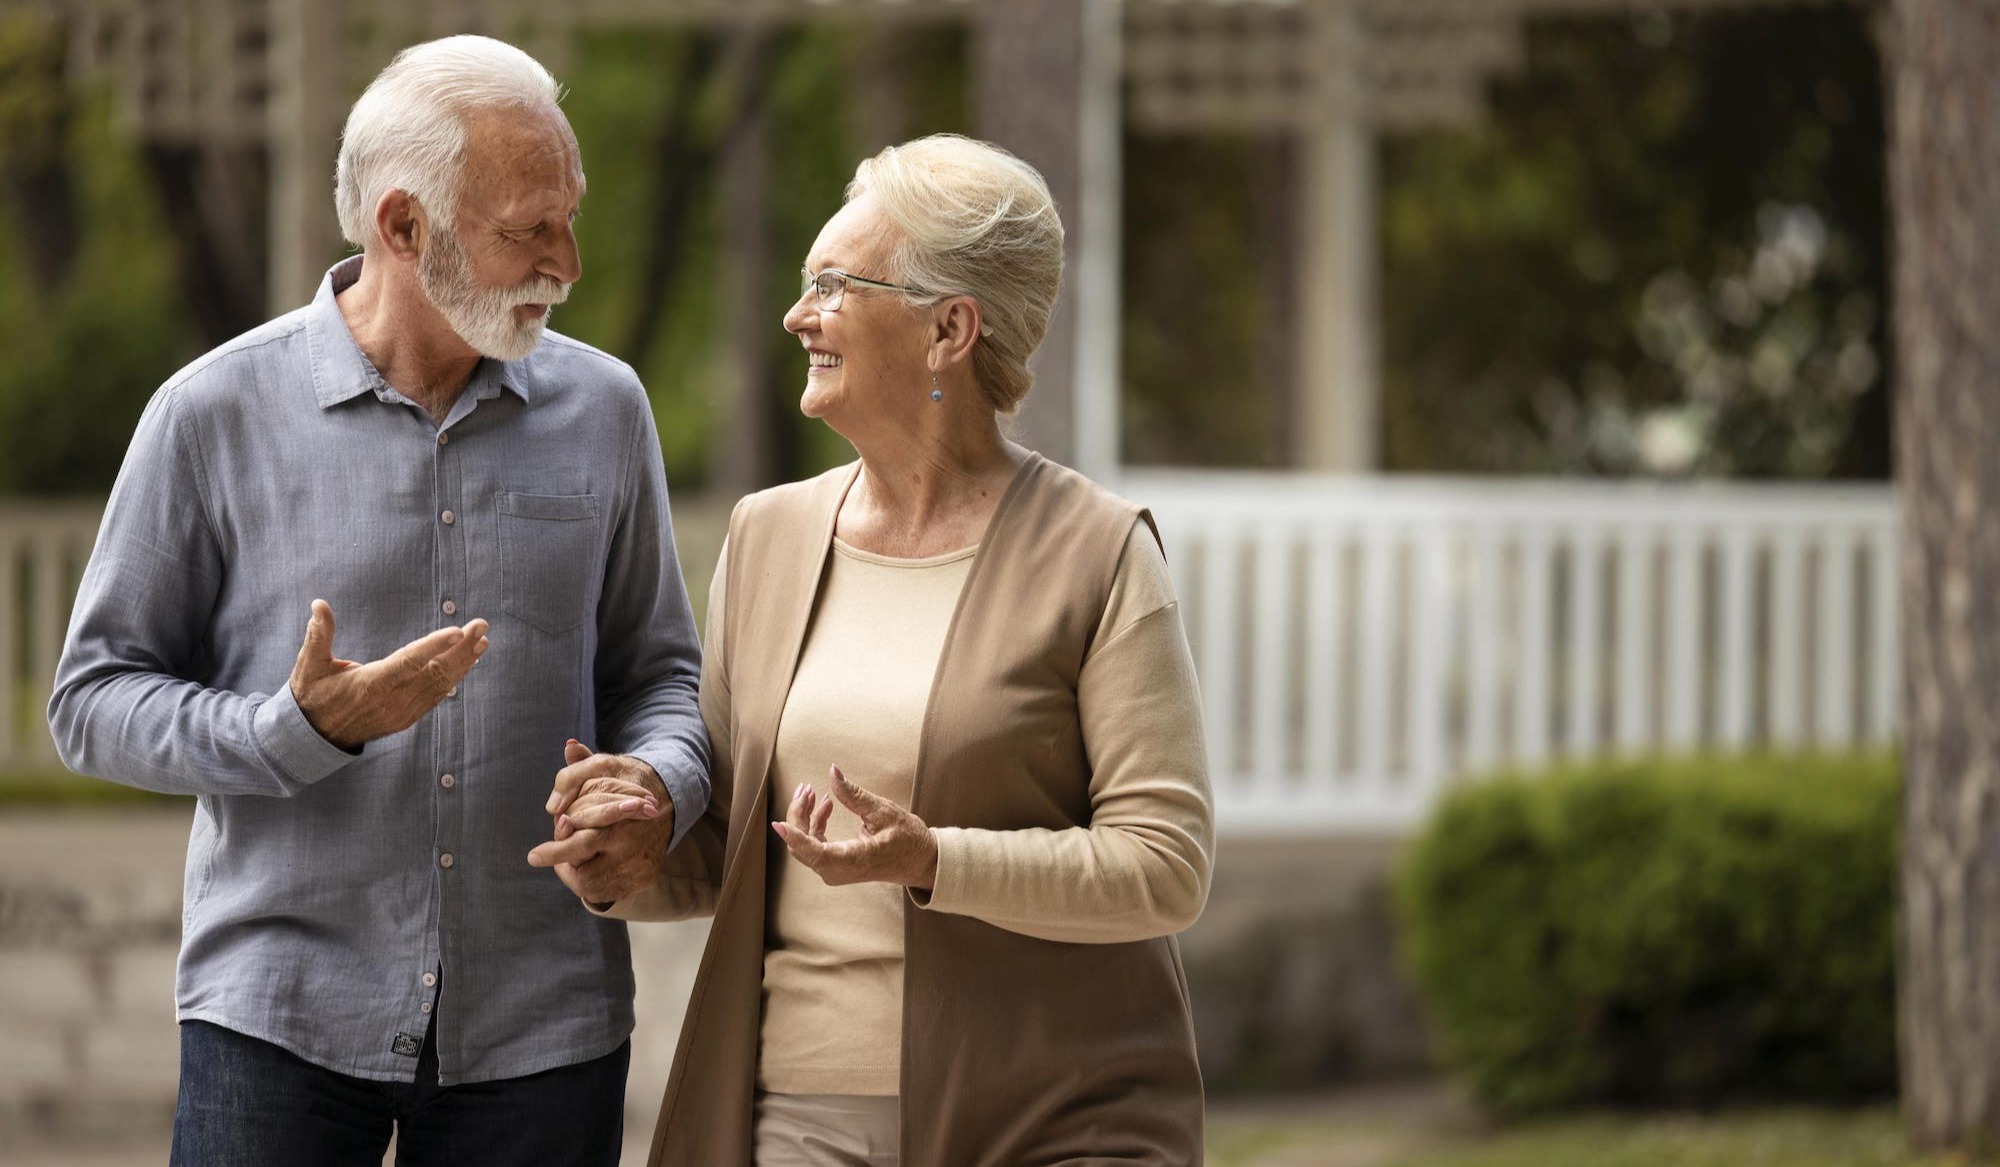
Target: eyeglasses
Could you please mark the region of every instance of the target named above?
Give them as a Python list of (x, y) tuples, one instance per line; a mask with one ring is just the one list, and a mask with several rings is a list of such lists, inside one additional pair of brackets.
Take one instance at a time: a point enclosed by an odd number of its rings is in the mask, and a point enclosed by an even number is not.
[(802, 268), (801, 295), (815, 295), (821, 311), (834, 312), (840, 309), (850, 284), (855, 284), (922, 295), (932, 294), (922, 289), (860, 277), (837, 269), (829, 268), (818, 273)]

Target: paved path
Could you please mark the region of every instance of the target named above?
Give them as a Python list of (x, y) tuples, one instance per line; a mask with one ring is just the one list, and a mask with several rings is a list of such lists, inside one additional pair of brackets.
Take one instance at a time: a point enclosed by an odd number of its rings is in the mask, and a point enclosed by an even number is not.
[[(191, 809), (174, 805), (104, 814), (8, 809), (0, 818), (0, 1163), (28, 1167), (155, 1167), (164, 1163), (178, 1057), (172, 1005), (173, 962), (179, 935), (180, 879)], [(1303, 1098), (1210, 1104), (1213, 1167), (1388, 1167), (1467, 1122), (1464, 1111), (1434, 1086), (1340, 1091)], [(638, 1026), (628, 1096), (626, 1165), (640, 1167), (707, 924), (637, 926), (631, 933), (639, 983)], [(1208, 945), (1228, 945), (1238, 923), (1231, 906), (1271, 897), (1273, 881), (1327, 896), (1361, 876), (1328, 877), (1319, 846), (1301, 846), (1293, 863), (1282, 847), (1233, 875), (1243, 885), (1234, 897), (1218, 895), (1204, 924)], [(1352, 848), (1342, 853), (1364, 873), (1380, 865), (1380, 856)]]
[[(1359, 1088), (1285, 1099), (1250, 1102), (1219, 1100), (1209, 1107), (1213, 1167), (1388, 1167), (1471, 1128), (1474, 1122), (1468, 1109), (1440, 1087), (1427, 1083), (1402, 1086)], [(164, 1136), (98, 1148), (17, 1148), (12, 1154), (0, 1149), (0, 1163), (12, 1167), (163, 1167), (168, 1149)], [(644, 1167), (650, 1132), (650, 1122), (628, 1132), (623, 1167)], [(1232, 1148), (1238, 1142), (1254, 1145), (1240, 1152)]]

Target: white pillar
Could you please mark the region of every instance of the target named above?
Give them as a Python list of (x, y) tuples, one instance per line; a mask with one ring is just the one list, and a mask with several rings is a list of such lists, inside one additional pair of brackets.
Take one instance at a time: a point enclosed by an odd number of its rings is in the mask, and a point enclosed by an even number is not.
[(1075, 467), (1100, 481), (1114, 476), (1120, 466), (1122, 167), (1122, 0), (1085, 0), (1082, 17), (1083, 71), (1079, 117), (1080, 187), (1075, 219), (1082, 233), (1068, 292), (1078, 327), (1074, 358)]
[(1370, 111), (1366, 69), (1368, 30), (1360, 6), (1347, 0), (1321, 0), (1313, 19), (1314, 58), (1324, 66), (1316, 74), (1303, 148), (1304, 172), (1300, 188), (1305, 245), (1300, 267), (1299, 394), (1302, 469), (1363, 472), (1379, 466), (1379, 234), (1376, 199), (1376, 140)]

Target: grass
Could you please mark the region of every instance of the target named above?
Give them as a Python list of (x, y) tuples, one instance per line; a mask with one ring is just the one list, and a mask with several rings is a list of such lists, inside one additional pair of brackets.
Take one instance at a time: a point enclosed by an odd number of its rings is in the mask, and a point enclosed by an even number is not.
[(1539, 1121), (1480, 1133), (1404, 1129), (1400, 1140), (1379, 1118), (1320, 1119), (1302, 1116), (1280, 1123), (1259, 1124), (1230, 1118), (1210, 1125), (1210, 1161), (1217, 1167), (1562, 1167), (1970, 1167), (2000, 1163), (1996, 1159), (1913, 1154), (1907, 1149), (1901, 1120), (1891, 1108), (1850, 1111), (1811, 1109), (1768, 1110), (1705, 1116), (1641, 1116), (1599, 1115)]
[(1679, 1167), (1942, 1167), (1973, 1162), (1965, 1158), (1913, 1155), (1906, 1147), (1903, 1126), (1893, 1109), (1857, 1111), (1789, 1110), (1706, 1117), (1593, 1117), (1555, 1121), (1509, 1130), (1473, 1147), (1441, 1151), (1397, 1162), (1393, 1167)]

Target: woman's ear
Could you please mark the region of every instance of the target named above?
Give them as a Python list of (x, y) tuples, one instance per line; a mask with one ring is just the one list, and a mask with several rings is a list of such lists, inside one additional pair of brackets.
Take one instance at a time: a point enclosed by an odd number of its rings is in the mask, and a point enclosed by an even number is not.
[(934, 308), (934, 332), (932, 346), (936, 367), (941, 368), (969, 359), (973, 345), (981, 334), (983, 321), (978, 302), (970, 296), (956, 296), (941, 302)]

